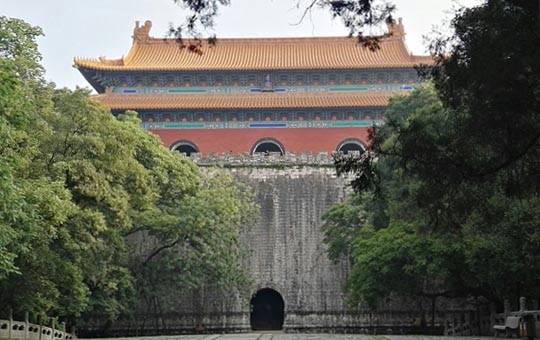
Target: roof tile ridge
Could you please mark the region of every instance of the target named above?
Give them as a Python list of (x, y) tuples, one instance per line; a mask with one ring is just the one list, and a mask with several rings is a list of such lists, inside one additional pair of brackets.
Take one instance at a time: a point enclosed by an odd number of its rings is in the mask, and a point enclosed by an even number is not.
[(94, 57), (74, 57), (73, 60), (73, 67), (85, 66), (91, 63), (99, 63), (99, 59)]
[(388, 32), (388, 39), (399, 44), (398, 50), (404, 57), (410, 61), (412, 61), (412, 53), (409, 49), (405, 38), (406, 34), (405, 29), (403, 24), (403, 20), (400, 16), (397, 21), (393, 19), (390, 19), (386, 21), (387, 28)]
[(357, 44), (357, 41), (353, 37), (343, 36), (329, 36), (327, 37), (321, 36), (315, 37), (222, 37), (218, 37), (216, 41), (211, 44), (205, 39), (199, 40), (189, 39), (185, 39), (181, 41), (176, 38), (163, 38), (149, 37), (140, 41), (138, 40), (134, 41), (134, 44), (146, 45), (177, 44), (183, 43), (188, 44), (192, 42), (198, 43), (202, 43), (204, 47), (223, 44), (226, 45), (247, 45), (272, 44), (295, 43), (317, 44), (322, 43), (338, 43), (349, 44), (353, 43)]
[(137, 53), (139, 49), (139, 42), (135, 41), (134, 41), (127, 55), (128, 56), (122, 57), (122, 58), (124, 62), (124, 66), (129, 66), (137, 54)]
[(104, 65), (111, 66), (125, 66), (124, 59), (123, 55), (121, 58), (114, 59), (110, 59), (104, 56), (100, 56), (98, 59), (98, 62)]
[(183, 42), (187, 41), (191, 41), (193, 39), (184, 39), (182, 40), (178, 38), (158, 37), (149, 37), (143, 41), (138, 41), (137, 44), (144, 45), (161, 45), (166, 44), (164, 45), (176, 44), (180, 44)]
[(436, 58), (433, 54), (425, 55), (415, 55), (411, 53), (411, 61), (423, 65), (427, 64), (428, 65), (432, 65), (436, 64)]
[(309, 37), (304, 36), (302, 37), (251, 37), (229, 38), (228, 37), (222, 38), (218, 38), (217, 42), (222, 41), (226, 43), (282, 43), (286, 42), (295, 43), (301, 42), (308, 43), (331, 42), (346, 42), (350, 40), (354, 40), (346, 36), (329, 36), (325, 37), (321, 36)]
[(173, 95), (166, 93), (133, 94), (126, 95), (121, 93), (113, 92), (106, 92), (95, 96), (98, 97), (113, 97), (126, 99), (127, 98), (176, 98), (176, 96), (186, 99), (199, 99), (203, 98), (211, 100), (215, 100), (247, 98), (253, 99), (258, 98), (311, 98), (345, 98), (360, 97), (369, 98), (373, 97), (377, 98), (382, 97), (390, 97), (396, 94), (400, 94), (407, 93), (407, 91), (376, 91), (372, 92), (356, 92), (330, 93), (326, 92), (310, 93), (267, 93), (255, 94), (251, 93), (225, 94), (193, 94)]
[(124, 57), (119, 58), (115, 59), (109, 59), (105, 56), (101, 56), (97, 58), (93, 57), (74, 57), (74, 67), (79, 67), (79, 66), (83, 67), (94, 66), (97, 64), (105, 66), (125, 66), (124, 61)]
[(433, 57), (429, 55), (416, 55), (412, 53), (409, 48), (406, 39), (406, 33), (404, 27), (402, 18), (398, 18), (398, 22), (394, 21), (387, 22), (388, 31), (390, 35), (387, 39), (397, 41), (401, 46), (404, 50), (410, 61), (414, 62), (417, 57)]

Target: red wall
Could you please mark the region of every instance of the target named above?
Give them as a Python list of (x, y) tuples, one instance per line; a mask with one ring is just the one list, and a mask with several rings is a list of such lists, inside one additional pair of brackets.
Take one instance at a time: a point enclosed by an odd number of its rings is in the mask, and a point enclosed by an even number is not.
[(182, 129), (160, 130), (149, 130), (160, 136), (164, 144), (169, 148), (176, 142), (183, 140), (187, 140), (195, 144), (199, 149), (202, 154), (231, 152), (235, 154), (244, 152), (249, 154), (256, 142), (263, 138), (273, 138), (280, 142), (285, 148), (286, 152), (298, 153), (309, 152), (315, 153), (322, 152), (326, 152), (330, 153), (335, 150), (340, 143), (346, 139), (353, 138), (358, 139), (367, 145), (368, 128), (326, 128), (270, 129), (267, 128), (263, 129), (239, 129), (193, 130)]

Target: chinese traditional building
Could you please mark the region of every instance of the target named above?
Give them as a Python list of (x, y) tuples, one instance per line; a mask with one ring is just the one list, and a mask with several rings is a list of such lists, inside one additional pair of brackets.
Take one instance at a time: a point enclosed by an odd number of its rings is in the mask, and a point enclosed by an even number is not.
[[(75, 65), (98, 93), (94, 98), (117, 114), (129, 110), (137, 110), (142, 120), (142, 126), (160, 136), (165, 146), (196, 157), (200, 166), (210, 165), (218, 159), (209, 154), (228, 154), (220, 161), (230, 162), (231, 166), (221, 171), (230, 171), (242, 181), (250, 185), (261, 208), (261, 217), (244, 236), (244, 243), (249, 252), (246, 266), (254, 281), (251, 301), (243, 302), (230, 296), (218, 296), (210, 292), (203, 303), (180, 291), (174, 310), (156, 316), (148, 311), (136, 311), (149, 314), (146, 321), (117, 322), (108, 328), (112, 334), (143, 334), (203, 331), (239, 331), (275, 329), (290, 331), (336, 331), (357, 332), (370, 330), (404, 332), (419, 311), (391, 309), (379, 314), (367, 310), (349, 309), (344, 300), (343, 288), (348, 271), (348, 261), (336, 264), (328, 259), (321, 229), (321, 215), (334, 204), (342, 201), (346, 196), (344, 179), (336, 177), (329, 154), (335, 151), (361, 151), (366, 148), (369, 128), (383, 121), (385, 108), (391, 95), (410, 92), (419, 82), (414, 65), (432, 63), (432, 58), (412, 55), (406, 47), (402, 22), (388, 25), (390, 36), (381, 38), (378, 50), (372, 51), (350, 38), (299, 38), (219, 39), (215, 45), (204, 43), (196, 51), (181, 47), (176, 39), (150, 38), (151, 21), (135, 25), (132, 47), (127, 56), (120, 59), (75, 59)], [(97, 336), (103, 327), (98, 319), (95, 324), (85, 326)]]
[(411, 91), (418, 80), (414, 65), (431, 62), (431, 58), (412, 55), (406, 47), (402, 22), (388, 26), (391, 36), (381, 40), (379, 50), (372, 51), (350, 38), (278, 38), (256, 39), (219, 39), (216, 45), (204, 43), (196, 53), (187, 48), (181, 48), (177, 40), (149, 37), (151, 22), (147, 21), (144, 25), (135, 27), (132, 47), (127, 56), (120, 59), (75, 59), (75, 65), (99, 94), (96, 99), (116, 113), (129, 109), (139, 112), (144, 128), (156, 133), (167, 147), (187, 153), (199, 152), (203, 154), (216, 153), (290, 152), (295, 153), (358, 150), (365, 148), (368, 128), (382, 120), (389, 97), (396, 93)]

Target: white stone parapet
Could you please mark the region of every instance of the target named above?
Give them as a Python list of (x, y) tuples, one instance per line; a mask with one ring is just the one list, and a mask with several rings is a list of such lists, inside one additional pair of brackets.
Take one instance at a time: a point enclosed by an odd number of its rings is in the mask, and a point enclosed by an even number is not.
[[(55, 327), (49, 327), (31, 323), (27, 321), (17, 321), (10, 319), (0, 319), (0, 339), (4, 340), (68, 340), (78, 338), (73, 334), (71, 334), (59, 329), (55, 329)], [(61, 328), (65, 328), (63, 325)]]

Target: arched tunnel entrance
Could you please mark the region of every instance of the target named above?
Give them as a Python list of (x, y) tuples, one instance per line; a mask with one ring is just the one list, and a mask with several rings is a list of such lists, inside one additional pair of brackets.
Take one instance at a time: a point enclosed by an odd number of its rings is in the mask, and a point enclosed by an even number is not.
[(250, 303), (251, 309), (250, 322), (253, 330), (279, 330), (283, 329), (284, 317), (284, 301), (281, 295), (273, 289), (266, 288), (258, 291), (252, 298)]

